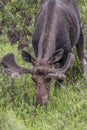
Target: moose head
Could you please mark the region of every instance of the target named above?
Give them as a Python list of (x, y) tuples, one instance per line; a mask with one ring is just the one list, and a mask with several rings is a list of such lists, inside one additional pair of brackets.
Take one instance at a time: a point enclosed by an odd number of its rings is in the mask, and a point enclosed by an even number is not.
[(1, 65), (3, 66), (4, 73), (10, 74), (12, 78), (15, 78), (20, 76), (21, 75), (27, 73), (25, 74), (30, 74), (32, 75), (32, 79), (35, 83), (36, 95), (35, 101), (36, 105), (41, 104), (39, 105), (44, 105), (46, 108), (47, 104), (47, 103), (49, 95), (50, 88), (51, 84), (51, 80), (54, 79), (62, 79), (62, 80), (66, 77), (65, 75), (67, 70), (71, 68), (72, 66), (72, 64), (74, 56), (72, 53), (69, 53), (66, 61), (64, 66), (60, 68), (56, 69), (53, 68), (53, 65), (54, 63), (59, 61), (63, 54), (63, 49), (60, 49), (56, 51), (51, 58), (47, 60), (48, 59), (39, 59), (38, 57), (36, 58), (32, 57), (28, 52), (24, 51), (22, 51), (22, 58), (27, 62), (31, 63), (33, 67), (32, 68), (28, 68), (22, 67), (18, 65), (17, 64), (15, 60), (14, 55), (13, 53), (10, 53), (4, 56), (1, 61)]

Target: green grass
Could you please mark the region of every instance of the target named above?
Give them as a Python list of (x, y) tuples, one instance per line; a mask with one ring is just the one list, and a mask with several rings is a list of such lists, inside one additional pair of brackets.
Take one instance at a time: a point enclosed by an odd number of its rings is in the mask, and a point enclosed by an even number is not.
[[(2, 72), (1, 74), (0, 72), (0, 130), (87, 130), (87, 79), (83, 76), (79, 66), (78, 60), (76, 59), (75, 58), (74, 66), (72, 70), (68, 73), (67, 77), (63, 83), (60, 90), (58, 89), (54, 90), (54, 80), (52, 83), (48, 105), (47, 110), (45, 110), (41, 107), (35, 108), (33, 104), (33, 99), (35, 95), (35, 89), (34, 84), (29, 75), (24, 75), (19, 78), (15, 80), (15, 84), (13, 89), (11, 86), (11, 80), (10, 76), (3, 76)], [(17, 49), (17, 45), (10, 46), (8, 43), (10, 43), (9, 42), (6, 36), (2, 36), (1, 38), (0, 49), (0, 61), (2, 56), (10, 52), (14, 52), (18, 64), (25, 66), (27, 66), (27, 65), (22, 59), (20, 53)], [(4, 44), (3, 40), (4, 41), (6, 42)]]
[[(79, 66), (78, 58), (76, 58), (74, 62), (74, 65), (72, 70), (68, 73), (67, 77), (63, 83), (60, 90), (58, 89), (54, 90), (54, 80), (52, 83), (48, 105), (47, 110), (45, 110), (41, 107), (36, 108), (33, 104), (33, 99), (35, 95), (35, 89), (33, 81), (31, 79), (30, 75), (24, 75), (19, 78), (15, 80), (14, 88), (11, 87), (11, 80), (10, 76), (3, 75), (0, 71), (0, 130), (87, 130), (87, 78), (83, 76)], [(15, 31), (5, 24), (2, 29), (3, 35), (0, 35), (0, 60), (4, 55), (8, 53), (13, 52), (15, 53), (16, 60), (19, 65), (26, 66), (30, 66), (30, 64), (25, 63), (22, 59), (20, 53), (17, 49), (17, 44), (12, 46), (9, 44), (9, 40), (7, 37), (6, 33), (9, 31)], [(9, 16), (7, 11), (14, 11), (16, 8), (16, 6), (19, 7), (19, 2), (17, 6), (16, 1), (12, 0), (15, 6), (11, 8), (11, 4), (9, 3), (4, 7), (8, 7), (7, 9), (5, 8), (5, 12), (0, 12), (0, 23), (2, 20), (2, 13), (3, 15), (3, 20), (7, 21), (7, 23), (16, 22), (17, 26), (17, 31), (21, 29), (22, 29), (23, 25), (24, 25), (24, 21), (21, 21), (21, 17), (17, 12), (17, 21), (8, 18)], [(86, 0), (76, 0), (78, 1), (82, 22), (85, 26), (84, 25), (83, 33), (85, 37), (85, 43), (87, 43), (86, 35), (87, 13), (86, 6), (87, 8)], [(27, 10), (25, 5), (23, 5), (24, 11), (25, 12), (29, 14), (30, 12), (30, 17), (32, 17), (32, 21), (29, 27), (27, 24), (25, 27), (26, 28), (31, 32), (33, 31), (34, 16), (34, 12), (36, 15), (36, 9), (32, 7)], [(22, 37), (22, 33), (20, 39), (26, 40)], [(31, 40), (31, 37), (27, 38), (29, 39), (30, 38)], [(87, 49), (86, 45), (85, 46)]]

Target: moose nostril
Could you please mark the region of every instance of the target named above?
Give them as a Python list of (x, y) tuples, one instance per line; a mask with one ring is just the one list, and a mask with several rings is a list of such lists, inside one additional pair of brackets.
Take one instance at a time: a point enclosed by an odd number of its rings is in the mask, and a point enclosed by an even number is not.
[(36, 98), (36, 102), (35, 103), (36, 107), (39, 105), (44, 106), (44, 108), (47, 108), (47, 105), (48, 95), (43, 96), (45, 97), (40, 97)]
[(45, 97), (38, 97), (36, 100), (36, 105), (40, 105), (38, 104), (43, 105), (47, 104), (48, 95), (43, 96)]
[(44, 95), (46, 96), (42, 97), (42, 102), (43, 104), (47, 103), (48, 95)]

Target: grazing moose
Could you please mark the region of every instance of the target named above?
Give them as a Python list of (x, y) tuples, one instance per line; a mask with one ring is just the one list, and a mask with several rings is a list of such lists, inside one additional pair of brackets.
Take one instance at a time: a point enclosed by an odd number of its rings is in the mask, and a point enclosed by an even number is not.
[(22, 56), (25, 61), (28, 62), (32, 63), (33, 67), (31, 68), (27, 68), (18, 66), (15, 61), (13, 53), (10, 53), (3, 57), (1, 63), (4, 67), (4, 71), (7, 73), (11, 74), (13, 78), (23, 74), (25, 73), (33, 75), (32, 76), (32, 78), (35, 83), (36, 87), (36, 97), (35, 99), (36, 105), (40, 104), (46, 106), (49, 95), (50, 88), (51, 84), (51, 81), (53, 78), (57, 80), (64, 80), (67, 71), (72, 67), (74, 56), (72, 52), (73, 47), (76, 46), (78, 57), (80, 61), (81, 67), (83, 71), (83, 72), (87, 74), (87, 64), (86, 57), (84, 53), (83, 37), (81, 28), (79, 12), (75, 0), (41, 0), (41, 6), (35, 21), (35, 29), (33, 35), (32, 41), (35, 54), (35, 58), (31, 56), (28, 52), (24, 51), (22, 51)]

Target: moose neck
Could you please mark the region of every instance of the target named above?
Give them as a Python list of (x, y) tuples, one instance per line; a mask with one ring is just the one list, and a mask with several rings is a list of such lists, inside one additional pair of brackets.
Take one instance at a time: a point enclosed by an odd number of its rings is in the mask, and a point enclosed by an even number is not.
[(41, 12), (42, 14), (44, 10), (45, 16), (45, 17), (43, 29), (39, 42), (38, 49), (38, 57), (39, 59), (46, 58), (44, 59), (49, 59), (55, 51), (55, 44), (56, 40), (57, 28), (56, 30), (57, 26), (57, 19), (55, 11), (55, 2), (50, 2), (52, 3), (48, 2), (50, 3), (49, 5), (47, 1), (45, 4), (46, 4), (43, 11)]

